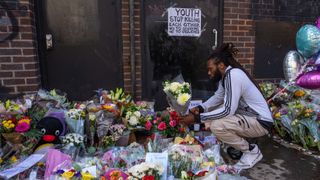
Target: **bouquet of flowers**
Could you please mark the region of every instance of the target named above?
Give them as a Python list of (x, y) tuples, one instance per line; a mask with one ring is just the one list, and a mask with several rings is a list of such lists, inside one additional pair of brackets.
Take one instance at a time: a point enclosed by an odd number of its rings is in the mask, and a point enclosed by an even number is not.
[(75, 133), (70, 133), (68, 134), (62, 138), (62, 143), (67, 145), (80, 147), (84, 142), (84, 137), (82, 135)]
[(166, 93), (168, 102), (171, 107), (180, 114), (182, 115), (186, 115), (188, 112), (189, 105), (191, 100), (191, 88), (189, 83), (184, 82), (178, 83), (180, 82), (174, 82), (166, 81), (163, 83), (164, 89), (163, 89), (165, 93)]
[(265, 99), (269, 99), (276, 91), (276, 87), (275, 84), (268, 82), (264, 82), (266, 83), (260, 83), (259, 85), (262, 93), (265, 98)]
[(180, 128), (179, 123), (180, 118), (177, 112), (173, 111), (172, 112), (160, 114), (162, 113), (158, 112), (155, 119), (147, 121), (145, 124), (145, 126), (146, 130), (156, 132), (158, 132), (163, 135), (168, 136), (174, 137), (176, 134), (180, 132)]
[(126, 127), (122, 124), (115, 124), (110, 127), (108, 135), (104, 136), (102, 139), (102, 145), (105, 149), (106, 148), (116, 145), (114, 144), (124, 135)]
[(131, 103), (131, 104), (122, 108), (122, 115), (124, 124), (130, 129), (141, 128), (143, 128), (143, 126), (145, 123), (153, 118), (154, 114), (151, 110), (146, 108), (147, 107), (136, 105), (135, 103)]
[(11, 143), (12, 144), (17, 144), (22, 143), (25, 137), (29, 138), (38, 137), (40, 133), (39, 132), (36, 128), (36, 122), (32, 121), (29, 117), (25, 116), (5, 116), (1, 121), (0, 132), (1, 130), (2, 135), (5, 139), (6, 141)]
[(0, 101), (0, 114), (7, 114), (16, 115), (20, 114), (20, 115), (25, 113), (29, 108), (31, 108), (32, 103), (30, 102), (31, 100), (26, 101), (24, 104), (18, 100), (17, 101), (9, 100), (8, 100), (4, 102), (4, 103)]
[(144, 163), (139, 164), (132, 167), (128, 170), (129, 174), (128, 180), (152, 180), (150, 179), (156, 180), (160, 180), (160, 178), (163, 172), (163, 167), (160, 165), (153, 164), (144, 162)]
[(86, 117), (86, 106), (85, 104), (81, 104), (75, 103), (72, 109), (69, 109), (66, 113), (66, 122), (68, 126), (71, 130), (73, 133), (84, 134), (84, 125)]
[(275, 129), (279, 136), (287, 140), (302, 144), (306, 148), (318, 147), (318, 150), (320, 150), (320, 130), (319, 118), (317, 110), (319, 109), (319, 104), (315, 103), (312, 98), (309, 91), (294, 85), (288, 85), (282, 82), (276, 93), (277, 96), (273, 97), (269, 102), (275, 121)]
[(67, 102), (66, 93), (62, 92), (58, 91), (60, 90), (53, 89), (49, 91), (48, 91), (41, 89), (37, 92), (37, 97), (36, 99), (39, 103), (40, 101), (44, 101), (48, 102), (46, 104), (49, 102), (52, 102), (54, 107), (59, 108), (61, 107), (66, 108), (69, 104)]

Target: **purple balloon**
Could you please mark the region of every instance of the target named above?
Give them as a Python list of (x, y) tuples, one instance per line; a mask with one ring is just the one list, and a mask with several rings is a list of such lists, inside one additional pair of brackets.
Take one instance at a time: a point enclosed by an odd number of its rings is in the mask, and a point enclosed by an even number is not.
[(320, 71), (310, 71), (312, 72), (307, 72), (307, 73), (301, 76), (297, 79), (296, 84), (301, 87), (308, 89), (316, 89), (320, 88)]
[(318, 17), (315, 23), (315, 26), (319, 28), (320, 30), (320, 17)]

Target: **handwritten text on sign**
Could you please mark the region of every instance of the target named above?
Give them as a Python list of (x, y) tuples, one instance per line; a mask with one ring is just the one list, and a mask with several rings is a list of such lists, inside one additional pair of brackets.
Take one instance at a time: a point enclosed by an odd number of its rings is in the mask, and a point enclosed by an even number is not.
[(199, 37), (201, 34), (201, 11), (200, 9), (188, 8), (168, 8), (168, 32), (169, 36), (188, 36)]

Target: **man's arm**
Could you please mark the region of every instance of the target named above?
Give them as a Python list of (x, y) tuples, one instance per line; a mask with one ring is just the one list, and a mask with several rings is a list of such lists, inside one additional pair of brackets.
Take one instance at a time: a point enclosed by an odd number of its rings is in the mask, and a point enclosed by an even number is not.
[(235, 69), (234, 69), (229, 72), (231, 73), (227, 73), (225, 79), (225, 88), (224, 103), (223, 107), (220, 108), (213, 111), (208, 112), (204, 113), (201, 113), (200, 116), (202, 122), (204, 121), (220, 119), (226, 117), (230, 115), (234, 115), (236, 110), (237, 110), (239, 101), (241, 96), (242, 88), (242, 82), (244, 78), (241, 78), (245, 75), (241, 70)]
[[(200, 112), (201, 113), (206, 112), (208, 112), (210, 108), (215, 107), (216, 107), (222, 104), (224, 99), (225, 90), (222, 85), (222, 83), (220, 80), (218, 88), (214, 95), (207, 100), (207, 101), (200, 105), (203, 109), (203, 111), (201, 112), (201, 109)], [(202, 109), (200, 107), (198, 108)]]

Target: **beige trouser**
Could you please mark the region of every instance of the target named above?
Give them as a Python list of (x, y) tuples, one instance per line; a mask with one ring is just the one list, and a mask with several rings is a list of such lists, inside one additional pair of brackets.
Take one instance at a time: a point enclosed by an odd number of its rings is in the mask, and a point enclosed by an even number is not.
[(211, 123), (210, 128), (212, 132), (217, 138), (219, 140), (233, 147), (238, 150), (243, 151), (247, 151), (249, 148), (249, 143), (242, 137), (254, 138), (263, 136), (269, 133), (268, 132), (265, 128), (264, 129), (255, 117), (251, 117), (240, 115), (235, 115), (233, 116), (227, 117), (217, 120), (215, 120), (211, 121)]

